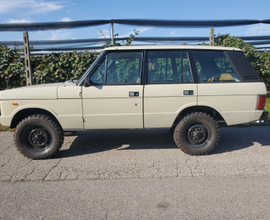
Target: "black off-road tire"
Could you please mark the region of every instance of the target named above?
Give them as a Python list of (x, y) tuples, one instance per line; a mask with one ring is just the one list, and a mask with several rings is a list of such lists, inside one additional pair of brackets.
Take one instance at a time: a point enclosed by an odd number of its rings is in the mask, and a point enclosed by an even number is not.
[(17, 126), (14, 134), (14, 138), (15, 144), (18, 150), (25, 156), (32, 159), (42, 159), (49, 158), (55, 154), (61, 147), (64, 139), (63, 134), (62, 128), (54, 120), (47, 116), (38, 114), (39, 115), (33, 115), (29, 116), (21, 121)]
[(176, 126), (174, 132), (174, 140), (176, 144), (181, 150), (190, 155), (204, 155), (210, 153), (215, 147), (218, 143), (220, 136), (220, 130), (218, 125), (216, 121), (209, 115), (205, 113), (200, 112), (196, 112), (188, 115), (183, 118)]

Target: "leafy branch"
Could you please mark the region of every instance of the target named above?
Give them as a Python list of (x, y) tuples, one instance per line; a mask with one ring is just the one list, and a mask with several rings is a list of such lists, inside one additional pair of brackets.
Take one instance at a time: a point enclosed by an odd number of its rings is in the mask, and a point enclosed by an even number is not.
[[(112, 44), (112, 40), (108, 40), (106, 33), (100, 29), (99, 30), (100, 32), (102, 37), (105, 39), (105, 44), (102, 46), (107, 47), (123, 46), (130, 46), (134, 40), (134, 37), (138, 35), (139, 35), (139, 30), (138, 32), (135, 28), (134, 30), (134, 33), (130, 34), (128, 39), (122, 44), (118, 43), (114, 43), (114, 45)], [(114, 34), (114, 38), (115, 37), (119, 36), (118, 32), (117, 34)]]

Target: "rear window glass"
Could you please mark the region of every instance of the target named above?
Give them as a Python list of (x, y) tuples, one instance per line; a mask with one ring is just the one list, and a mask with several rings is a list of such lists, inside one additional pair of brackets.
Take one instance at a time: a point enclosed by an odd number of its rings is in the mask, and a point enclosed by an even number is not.
[(226, 55), (223, 51), (193, 51), (194, 56), (198, 73), (200, 82), (210, 83), (213, 82), (240, 82), (239, 76), (237, 74)]
[(194, 82), (187, 51), (183, 50), (184, 51), (178, 50), (180, 51), (152, 51), (148, 52), (148, 75), (149, 83), (153, 84), (158, 83), (189, 83)]
[(233, 65), (238, 74), (240, 75), (242, 80), (245, 82), (261, 82), (261, 80), (258, 74), (242, 51), (226, 51), (225, 53)]

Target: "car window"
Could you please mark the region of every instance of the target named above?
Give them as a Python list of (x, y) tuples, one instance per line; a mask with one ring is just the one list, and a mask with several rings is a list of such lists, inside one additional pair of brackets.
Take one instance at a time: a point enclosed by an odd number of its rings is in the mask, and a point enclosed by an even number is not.
[(195, 59), (197, 69), (200, 81), (201, 82), (211, 83), (212, 82), (240, 82), (239, 77), (230, 62), (226, 55), (223, 51), (193, 51), (193, 52)]
[(193, 78), (188, 57), (187, 51), (148, 51), (148, 75), (149, 83), (153, 84), (156, 83), (178, 83), (193, 82)]
[(95, 68), (96, 65), (99, 61), (101, 57), (102, 59), (102, 57), (105, 52), (103, 51), (99, 54), (98, 54), (96, 59), (95, 60), (88, 69), (80, 78), (76, 83), (76, 85), (79, 85), (87, 76), (91, 71), (94, 67)]
[(106, 80), (106, 84), (140, 84), (141, 82), (141, 70), (142, 52), (119, 52), (115, 53), (109, 53), (107, 57), (107, 69)]
[(105, 74), (105, 63), (106, 59), (105, 58), (97, 69), (93, 74), (91, 77), (91, 79), (90, 79), (92, 84), (104, 84)]
[(142, 52), (115, 52), (117, 53), (112, 52), (112, 53), (107, 54), (107, 56), (102, 62), (92, 75), (90, 79), (91, 79), (91, 83), (96, 84), (104, 85), (105, 84), (141, 84), (141, 68), (142, 56)]

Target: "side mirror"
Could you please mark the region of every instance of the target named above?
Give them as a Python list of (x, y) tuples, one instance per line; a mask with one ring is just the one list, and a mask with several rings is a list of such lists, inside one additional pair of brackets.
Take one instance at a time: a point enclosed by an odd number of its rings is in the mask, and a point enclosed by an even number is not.
[(85, 78), (84, 83), (84, 87), (88, 87), (91, 86), (91, 80), (89, 80), (89, 76)]

